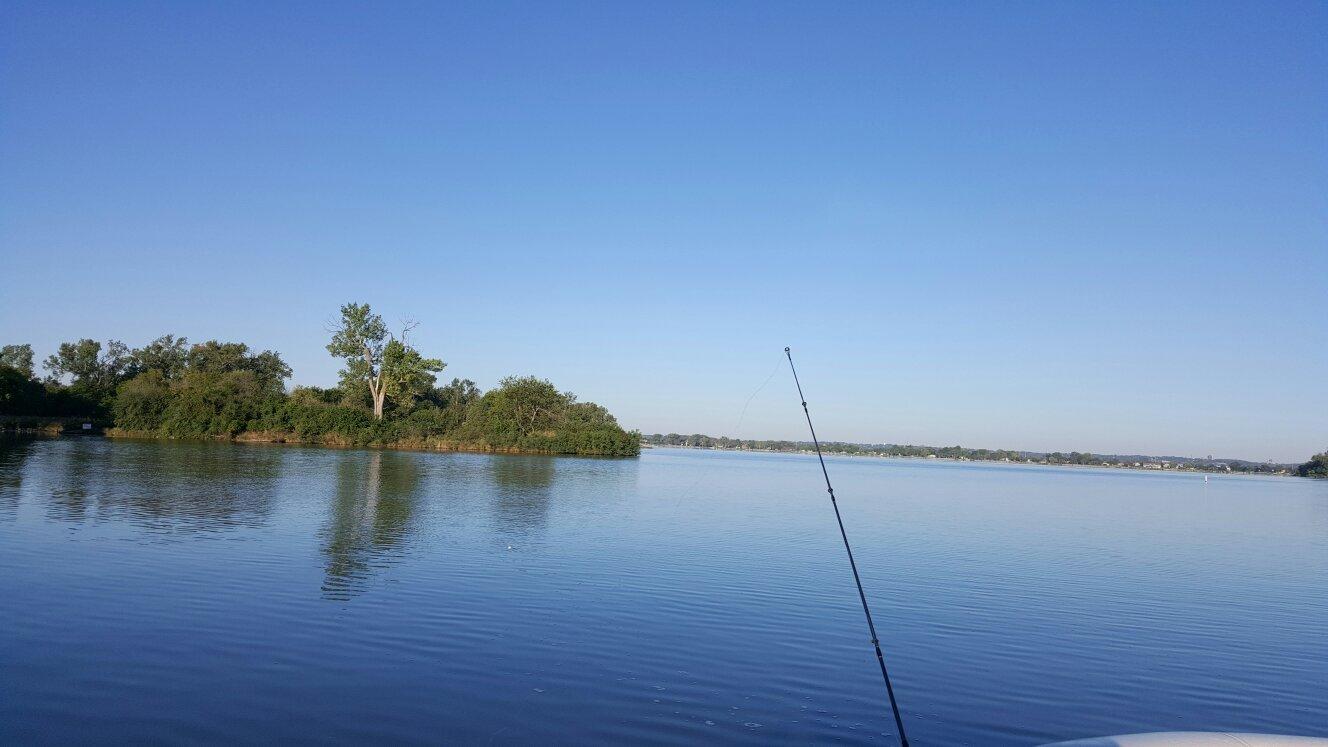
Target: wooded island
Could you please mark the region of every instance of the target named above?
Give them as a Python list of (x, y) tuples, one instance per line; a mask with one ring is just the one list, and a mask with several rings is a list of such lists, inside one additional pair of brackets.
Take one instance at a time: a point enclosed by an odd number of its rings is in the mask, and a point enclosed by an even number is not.
[(191, 439), (207, 438), (334, 445), (524, 453), (630, 456), (639, 454), (640, 434), (624, 430), (604, 407), (558, 390), (551, 382), (533, 376), (507, 377), (495, 389), (482, 393), (472, 380), (458, 378), (439, 386), (436, 374), (446, 367), (440, 359), (424, 357), (408, 340), (413, 323), (393, 334), (368, 304), (344, 304), (327, 350), (345, 362), (338, 387), (299, 386), (285, 390), (292, 371), (275, 351), (253, 352), (246, 343), (210, 341), (194, 344), (170, 333), (134, 350), (115, 339), (103, 344), (90, 338), (64, 343), (43, 364), (47, 376), (37, 379), (30, 344), (7, 345), (0, 349), (0, 415), (10, 416), (11, 423), (75, 417), (111, 426), (106, 435)]

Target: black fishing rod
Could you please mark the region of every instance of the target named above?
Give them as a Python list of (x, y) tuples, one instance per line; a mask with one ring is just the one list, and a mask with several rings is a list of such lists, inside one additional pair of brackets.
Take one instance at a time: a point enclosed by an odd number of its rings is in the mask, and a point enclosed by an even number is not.
[(818, 440), (814, 430), (805, 398), (791, 356), (790, 348), (786, 346), (785, 350), (795, 382), (827, 487), (829, 495), (853, 574), (871, 636), (871, 639), (885, 684), (890, 704), (902, 747), (909, 746), (901, 716), (896, 700), (868, 603), (845, 529)]

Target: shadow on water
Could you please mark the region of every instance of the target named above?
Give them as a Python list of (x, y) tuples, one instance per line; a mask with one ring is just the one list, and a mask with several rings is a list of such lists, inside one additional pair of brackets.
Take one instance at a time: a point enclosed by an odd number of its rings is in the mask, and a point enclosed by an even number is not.
[(271, 451), (238, 448), (228, 444), (122, 444), (65, 442), (51, 442), (45, 453), (52, 468), (44, 470), (47, 482), (42, 491), (50, 518), (67, 522), (127, 519), (148, 530), (164, 534), (212, 532), (237, 527), (262, 526), (270, 515), (273, 486), (282, 473), (282, 455)]
[(494, 511), (496, 525), (501, 531), (523, 537), (542, 531), (547, 524), (553, 484), (556, 476), (557, 467), (555, 458), (539, 456), (503, 456), (490, 459), (489, 464), (494, 483), (498, 488)]
[(412, 454), (384, 452), (370, 452), (338, 459), (336, 469), (336, 494), (328, 527), (325, 532), (326, 575), (322, 590), (326, 599), (346, 600), (363, 590), (365, 583), (374, 570), (388, 565), (412, 529), (422, 477), (420, 466)]

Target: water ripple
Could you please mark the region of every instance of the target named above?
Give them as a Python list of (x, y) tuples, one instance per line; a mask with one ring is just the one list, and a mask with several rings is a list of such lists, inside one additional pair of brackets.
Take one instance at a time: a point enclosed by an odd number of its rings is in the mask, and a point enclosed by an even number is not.
[[(72, 440), (5, 442), (0, 447), (0, 723), (2, 742), (588, 743), (897, 744), (841, 545), (813, 464), (803, 457), (654, 450), (627, 461)], [(831, 467), (914, 743), (925, 744), (1025, 744), (1097, 734), (1182, 728), (1328, 733), (1328, 625), (1328, 485), (1294, 480), (1189, 480), (1181, 476), (835, 459)]]

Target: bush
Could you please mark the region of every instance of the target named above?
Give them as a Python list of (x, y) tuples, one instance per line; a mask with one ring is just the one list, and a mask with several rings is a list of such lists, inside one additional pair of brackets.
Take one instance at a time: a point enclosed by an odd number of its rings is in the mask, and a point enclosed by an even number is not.
[(337, 436), (340, 441), (364, 445), (372, 440), (371, 434), (376, 424), (370, 413), (362, 409), (337, 405), (323, 406), (311, 406), (288, 403), (285, 409), (288, 418), (289, 430), (302, 440), (317, 440), (331, 435)]
[(147, 431), (155, 431), (161, 428), (164, 416), (174, 397), (162, 371), (149, 370), (121, 384), (118, 389), (112, 408), (115, 422), (118, 427), (132, 430)]
[(40, 383), (14, 366), (0, 364), (0, 415), (110, 417), (118, 428), (173, 438), (233, 438), (245, 433), (287, 434), (301, 441), (364, 446), (421, 446), (447, 444), (473, 448), (568, 454), (628, 456), (639, 454), (639, 433), (624, 431), (605, 408), (558, 390), (551, 382), (531, 376), (505, 378), (496, 389), (482, 394), (472, 381), (457, 379), (444, 386), (413, 386), (413, 395), (392, 400), (382, 420), (374, 419), (365, 387), (341, 388), (297, 387), (287, 395), (282, 383), (291, 371), (275, 352), (252, 353), (245, 344), (211, 341), (186, 348), (184, 340), (166, 336), (146, 348), (123, 355), (118, 342), (104, 356), (95, 340), (66, 345), (61, 365), (72, 384)]
[(33, 380), (23, 372), (11, 366), (0, 366), (0, 415), (48, 415), (45, 386)]
[(161, 429), (164, 435), (177, 438), (186, 437), (234, 436), (248, 429), (249, 422), (259, 419), (277, 405), (283, 395), (273, 393), (254, 372), (241, 370), (217, 374), (200, 371), (188, 371), (174, 389), (174, 395), (163, 414)]
[(1316, 454), (1308, 461), (1297, 468), (1297, 474), (1304, 477), (1328, 478), (1328, 450), (1323, 453)]
[(98, 396), (90, 395), (85, 387), (77, 386), (66, 387), (55, 384), (44, 384), (32, 378), (25, 372), (6, 365), (0, 365), (0, 415), (11, 415), (53, 417), (81, 417), (101, 420), (106, 416), (106, 408)]
[(559, 392), (550, 382), (532, 377), (509, 377), (501, 382), (499, 387), (478, 398), (468, 410), (466, 419), (456, 433), (464, 440), (483, 443), (495, 447), (563, 454), (630, 456), (639, 454), (639, 434), (625, 432), (605, 408), (590, 402), (577, 402), (574, 394)]

